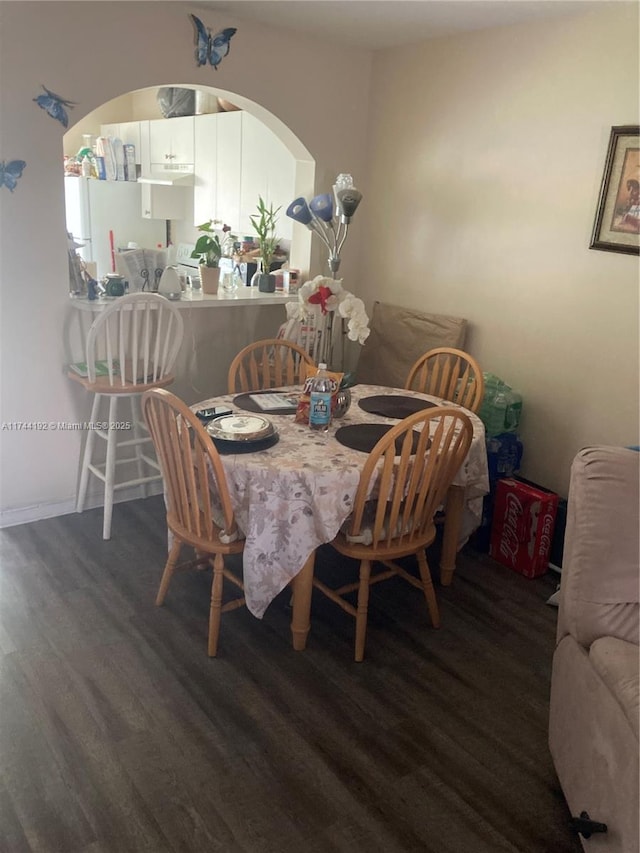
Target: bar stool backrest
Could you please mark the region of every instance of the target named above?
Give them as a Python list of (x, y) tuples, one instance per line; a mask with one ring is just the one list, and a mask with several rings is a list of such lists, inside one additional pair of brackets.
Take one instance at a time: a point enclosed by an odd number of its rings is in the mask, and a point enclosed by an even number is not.
[(110, 386), (153, 385), (171, 373), (182, 342), (184, 331), (182, 317), (178, 309), (163, 296), (151, 293), (136, 293), (117, 298), (107, 309), (97, 316), (87, 334), (86, 357), (89, 384), (96, 381), (96, 362), (102, 369), (103, 379)]

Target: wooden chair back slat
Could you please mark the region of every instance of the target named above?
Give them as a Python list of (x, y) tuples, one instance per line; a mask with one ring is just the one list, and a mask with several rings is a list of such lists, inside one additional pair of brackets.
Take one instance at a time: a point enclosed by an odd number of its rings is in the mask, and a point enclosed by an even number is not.
[[(216, 656), (221, 613), (245, 605), (244, 596), (223, 604), (223, 582), (226, 578), (242, 591), (244, 583), (224, 563), (224, 555), (242, 553), (244, 543), (236, 524), (224, 470), (216, 448), (203, 426), (183, 401), (164, 389), (155, 388), (146, 392), (142, 399), (142, 407), (147, 426), (155, 446), (163, 477), (167, 510), (167, 523), (173, 538), (156, 598), (156, 605), (162, 604), (174, 573), (180, 569), (200, 567), (208, 562), (213, 569), (209, 614), (208, 655)], [(185, 544), (195, 548), (196, 558), (178, 566), (179, 553)]]
[(105, 360), (107, 364), (107, 376), (109, 387), (142, 385), (160, 381), (171, 374), (183, 339), (183, 321), (177, 307), (158, 294), (138, 293), (121, 297), (96, 317), (87, 334), (86, 355), (89, 383), (96, 382), (96, 361)]
[(263, 390), (305, 383), (307, 365), (315, 366), (314, 361), (302, 347), (292, 341), (273, 338), (255, 342), (242, 349), (234, 358), (228, 371), (228, 393), (233, 393)]
[[(316, 577), (312, 585), (355, 619), (355, 661), (363, 661), (370, 586), (396, 575), (423, 591), (432, 625), (439, 627), (440, 616), (426, 553), (436, 536), (434, 517), (466, 456), (471, 445), (473, 430), (470, 418), (460, 409), (448, 406), (420, 411), (404, 419), (385, 434), (371, 451), (362, 469), (350, 517), (331, 544), (341, 554), (359, 561), (359, 581), (332, 588)], [(397, 560), (412, 555), (416, 558), (420, 578), (407, 571)], [(446, 383), (450, 380), (446, 364), (438, 367), (439, 379)], [(357, 604), (352, 604), (347, 597), (357, 590)], [(382, 564), (383, 570), (373, 573), (374, 563)], [(423, 367), (417, 366), (416, 376)]]
[(414, 363), (409, 372), (405, 384), (406, 389), (420, 391), (458, 404), (476, 413), (480, 410), (484, 394), (484, 378), (479, 365), (473, 357), (463, 351), (452, 348), (444, 347), (431, 350), (424, 354)]
[[(202, 425), (184, 402), (166, 390), (154, 388), (143, 396), (143, 413), (156, 449), (164, 480), (169, 524), (187, 542), (197, 542), (205, 539), (218, 540), (222, 527), (228, 534), (237, 530), (224, 469), (214, 444)], [(213, 520), (212, 497), (220, 505), (222, 525)]]
[[(383, 436), (372, 450), (362, 470), (351, 517), (350, 536), (359, 536), (366, 521), (366, 505), (373, 497), (377, 502), (372, 532), (374, 549), (383, 543), (389, 548), (393, 542), (400, 544), (421, 540), (433, 522), (433, 517), (469, 450), (473, 431), (469, 418), (457, 409), (440, 407), (416, 413), (406, 418)], [(419, 434), (414, 450), (414, 434), (417, 430)]]

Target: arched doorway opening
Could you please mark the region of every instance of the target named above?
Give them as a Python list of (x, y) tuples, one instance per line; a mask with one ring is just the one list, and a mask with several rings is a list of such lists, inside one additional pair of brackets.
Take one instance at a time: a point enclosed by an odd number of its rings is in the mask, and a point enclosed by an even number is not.
[[(143, 88), (126, 93), (93, 110), (69, 129), (64, 137), (64, 154), (68, 172), (82, 168), (77, 157), (100, 137), (112, 137), (134, 148), (127, 172), (116, 173), (115, 180), (141, 184), (133, 190), (119, 189), (117, 201), (93, 202), (93, 216), (89, 197), (71, 201), (66, 191), (67, 227), (84, 247), (79, 252), (96, 264), (96, 275), (105, 275), (114, 249), (144, 243), (153, 249), (170, 241), (175, 247), (194, 245), (198, 236), (197, 225), (210, 219), (228, 224), (239, 240), (253, 234), (249, 215), (256, 213), (259, 194), (278, 209), (278, 236), (292, 268), (309, 271), (312, 233), (285, 217), (286, 205), (296, 197), (314, 194), (315, 162), (306, 148), (282, 122), (258, 104), (242, 96), (222, 90), (186, 84)], [(171, 93), (183, 93), (183, 114), (165, 116)], [(113, 196), (116, 188), (94, 187), (93, 195)], [(81, 212), (70, 219), (70, 206), (78, 204)], [(171, 177), (168, 183), (157, 178), (162, 170)]]

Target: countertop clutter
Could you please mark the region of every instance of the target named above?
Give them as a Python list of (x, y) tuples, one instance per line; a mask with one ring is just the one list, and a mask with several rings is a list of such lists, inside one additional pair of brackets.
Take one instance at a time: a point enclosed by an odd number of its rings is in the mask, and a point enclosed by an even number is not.
[[(252, 287), (244, 287), (231, 294), (220, 293), (213, 295), (191, 290), (183, 292), (180, 299), (172, 302), (179, 308), (228, 308), (236, 306), (257, 305), (263, 306), (284, 304), (292, 298), (289, 294), (281, 293), (263, 293)], [(81, 311), (90, 312), (101, 311), (113, 302), (115, 297), (102, 296), (91, 301), (86, 297), (72, 298), (70, 301), (72, 306)]]

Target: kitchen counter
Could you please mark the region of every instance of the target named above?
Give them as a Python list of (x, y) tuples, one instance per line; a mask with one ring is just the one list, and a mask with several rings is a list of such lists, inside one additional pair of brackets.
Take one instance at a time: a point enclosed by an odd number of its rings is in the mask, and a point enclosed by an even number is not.
[[(182, 299), (172, 302), (181, 312), (184, 322), (184, 338), (174, 371), (176, 379), (170, 390), (189, 404), (198, 400), (226, 393), (228, 368), (235, 355), (245, 346), (254, 341), (277, 336), (279, 328), (286, 318), (285, 303), (297, 300), (297, 294), (263, 293), (244, 286), (232, 295), (210, 295), (197, 291), (184, 294)], [(66, 364), (85, 360), (86, 335), (97, 314), (116, 302), (118, 298), (101, 297), (91, 301), (86, 298), (69, 298), (63, 333)]]
[[(283, 305), (291, 301), (297, 301), (297, 294), (271, 293), (262, 293), (253, 288), (243, 286), (232, 294), (221, 293), (214, 295), (205, 294), (201, 291), (190, 291), (183, 293), (181, 299), (171, 302), (179, 309), (188, 307), (203, 308), (227, 308), (237, 306), (260, 306)], [(94, 300), (90, 300), (85, 297), (77, 298), (71, 297), (70, 304), (75, 308), (82, 311), (94, 312), (102, 310), (120, 297), (100, 297)]]

